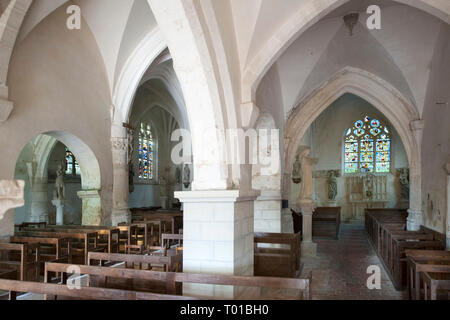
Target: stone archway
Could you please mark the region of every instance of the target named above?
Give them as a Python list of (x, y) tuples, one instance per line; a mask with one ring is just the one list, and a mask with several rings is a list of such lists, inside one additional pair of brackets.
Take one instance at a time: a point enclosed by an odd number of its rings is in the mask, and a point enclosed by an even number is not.
[(41, 221), (48, 217), (48, 163), (53, 150), (58, 142), (61, 142), (71, 150), (79, 163), (81, 171), (81, 184), (82, 190), (77, 193), (78, 197), (82, 200), (82, 225), (101, 225), (102, 221), (102, 210), (100, 193), (101, 189), (101, 178), (100, 167), (96, 157), (92, 150), (82, 141), (77, 137), (69, 133), (61, 131), (52, 131), (44, 133), (37, 137), (34, 143), (33, 158), (31, 162), (27, 163), (27, 172), (31, 188), (32, 199), (31, 200), (31, 221)]
[(286, 124), (285, 138), (284, 161), (285, 165), (283, 193), (288, 196), (290, 185), (290, 170), (295, 160), (296, 152), (301, 143), (301, 139), (311, 125), (320, 114), (342, 95), (346, 93), (351, 93), (366, 100), (383, 113), (396, 129), (403, 143), (408, 158), (410, 169), (410, 205), (408, 223), (408, 230), (418, 230), (422, 222), (421, 187), (421, 143), (423, 123), (420, 119), (416, 108), (393, 87), (382, 79), (366, 71), (350, 67), (347, 67), (337, 73), (310, 94), (292, 111)]
[[(346, 3), (351, 0), (330, 0), (318, 1), (313, 0), (309, 1), (304, 1), (301, 8), (284, 24), (280, 28), (274, 32), (273, 36), (263, 45), (261, 49), (249, 63), (244, 70), (242, 80), (242, 89), (241, 102), (244, 106), (255, 101), (255, 97), (256, 91), (263, 77), (274, 63), (299, 36), (325, 16)], [(445, 1), (425, 0), (393, 0), (396, 2), (410, 6), (428, 13), (447, 23), (450, 23), (450, 6)]]

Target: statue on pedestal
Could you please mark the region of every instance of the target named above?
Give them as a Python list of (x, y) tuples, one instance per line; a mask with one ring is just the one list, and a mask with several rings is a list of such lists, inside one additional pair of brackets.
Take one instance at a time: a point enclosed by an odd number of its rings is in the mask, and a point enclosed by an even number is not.
[(410, 192), (409, 172), (409, 169), (405, 168), (397, 170), (397, 174), (399, 178), (399, 180), (401, 191), (401, 199), (404, 200), (409, 200)]
[(65, 198), (65, 193), (64, 174), (64, 165), (62, 161), (58, 166), (56, 173), (57, 176), (55, 182), (55, 188), (56, 188), (54, 196), (54, 200), (64, 200)]
[(296, 159), (293, 166), (292, 175), (292, 180), (295, 184), (299, 184), (302, 180), (301, 175), (301, 163), (299, 157), (301, 156), (297, 154), (296, 157)]
[(311, 202), (313, 201), (312, 197), (313, 193), (313, 181), (312, 168), (314, 160), (309, 157), (310, 153), (310, 148), (303, 150), (300, 154), (301, 167), (302, 183), (301, 191), (297, 202)]
[(331, 171), (328, 171), (327, 181), (328, 185), (328, 199), (331, 201), (335, 201), (337, 196), (338, 191), (337, 190), (337, 183), (338, 171), (333, 170), (329, 170)]

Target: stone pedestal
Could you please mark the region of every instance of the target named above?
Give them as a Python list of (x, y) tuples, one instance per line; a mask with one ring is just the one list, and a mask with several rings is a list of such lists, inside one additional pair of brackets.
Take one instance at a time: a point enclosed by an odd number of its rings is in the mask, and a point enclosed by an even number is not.
[(52, 204), (56, 207), (56, 225), (64, 225), (64, 207), (65, 201), (63, 200), (52, 200)]
[(77, 193), (78, 197), (82, 200), (82, 225), (90, 226), (98, 226), (102, 224), (102, 220), (101, 201), (99, 190), (84, 190)]
[(302, 242), (302, 255), (316, 256), (317, 249), (317, 245), (312, 240), (312, 217), (314, 210), (315, 206), (312, 201), (300, 201), (299, 204), (302, 214), (303, 219)]
[[(193, 191), (175, 192), (175, 196), (184, 204), (184, 231), (183, 271), (189, 273), (205, 273), (252, 276), (253, 272), (254, 244), (254, 202), (257, 194), (245, 195), (236, 190), (225, 190), (221, 191)], [(238, 298), (243, 289), (224, 286), (185, 284), (182, 291), (187, 295), (191, 294), (226, 299)]]
[(407, 230), (410, 231), (416, 231), (420, 230), (420, 226), (422, 225), (422, 211), (420, 210), (416, 210), (410, 209), (408, 210), (407, 225)]
[(324, 204), (327, 207), (336, 207), (338, 206), (338, 202), (335, 200), (327, 200), (329, 201), (325, 201)]
[(168, 209), (168, 201), (169, 197), (167, 196), (160, 196), (160, 200), (162, 209)]
[(48, 222), (48, 186), (47, 182), (40, 183), (35, 181), (32, 186), (32, 192), (31, 213), (30, 222)]

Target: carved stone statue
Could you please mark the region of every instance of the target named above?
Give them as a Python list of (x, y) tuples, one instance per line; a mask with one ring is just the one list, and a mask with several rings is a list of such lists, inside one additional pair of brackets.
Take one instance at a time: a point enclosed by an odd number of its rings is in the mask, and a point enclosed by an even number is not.
[(409, 169), (405, 168), (401, 169), (398, 169), (397, 172), (398, 178), (399, 176), (399, 180), (401, 191), (401, 198), (404, 200), (409, 200), (410, 192), (409, 172)]
[(335, 201), (337, 196), (337, 178), (336, 180), (337, 175), (338, 175), (336, 171), (332, 170), (328, 171), (327, 181), (328, 185), (328, 199), (332, 201)]
[(65, 193), (64, 174), (64, 165), (62, 161), (58, 166), (56, 174), (57, 174), (57, 176), (55, 182), (55, 186), (56, 190), (55, 195), (55, 200), (64, 200), (65, 198)]
[(301, 175), (301, 163), (299, 157), (301, 156), (297, 154), (296, 157), (296, 159), (293, 165), (292, 176), (292, 180), (295, 184), (299, 184), (301, 181), (302, 180)]
[(364, 181), (363, 179), (365, 194), (366, 198), (371, 200), (373, 197), (373, 178), (374, 178), (373, 174), (368, 174), (364, 177)]
[(313, 159), (309, 157), (310, 153), (310, 149), (304, 149), (300, 154), (301, 167), (302, 185), (300, 195), (298, 199), (301, 202), (312, 201), (313, 189), (313, 178), (312, 171)]
[(166, 197), (168, 194), (168, 186), (167, 179), (163, 176), (165, 175), (161, 175), (159, 179), (160, 191), (160, 196), (162, 197)]

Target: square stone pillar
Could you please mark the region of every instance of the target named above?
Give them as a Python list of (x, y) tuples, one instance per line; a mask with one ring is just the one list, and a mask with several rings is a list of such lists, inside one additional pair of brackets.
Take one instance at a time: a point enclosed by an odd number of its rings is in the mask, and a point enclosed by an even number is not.
[[(202, 273), (253, 276), (254, 244), (254, 202), (257, 194), (245, 195), (241, 194), (239, 190), (221, 190), (216, 191), (193, 191), (175, 192), (175, 196), (184, 204), (184, 217), (183, 232), (184, 236), (183, 271), (187, 273)], [(242, 292), (240, 288), (224, 286), (185, 284), (182, 291), (187, 295), (232, 299), (238, 297)]]
[(262, 194), (255, 200), (254, 205), (254, 231), (257, 232), (282, 233), (283, 226), (281, 205), (281, 196), (279, 192), (270, 194), (262, 190)]
[(97, 226), (101, 225), (102, 221), (101, 200), (99, 190), (84, 190), (77, 193), (77, 194), (80, 199), (82, 199), (82, 225), (89, 226)]
[(304, 202), (300, 202), (300, 206), (302, 214), (303, 219), (302, 242), (301, 246), (302, 254), (303, 255), (316, 256), (317, 244), (312, 241), (312, 218), (315, 207), (314, 203), (306, 201)]

